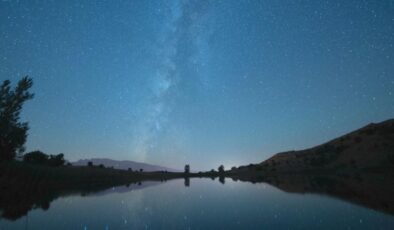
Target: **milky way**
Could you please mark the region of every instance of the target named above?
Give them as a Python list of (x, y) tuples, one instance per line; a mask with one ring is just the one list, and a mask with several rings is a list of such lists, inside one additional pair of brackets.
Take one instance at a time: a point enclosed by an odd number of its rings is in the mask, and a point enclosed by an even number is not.
[(24, 107), (22, 116), (31, 126), (26, 150), (39, 149), (50, 154), (62, 152), (71, 160), (94, 157), (103, 157), (142, 161), (178, 168), (189, 162), (193, 169), (212, 169), (223, 163), (226, 167), (262, 161), (276, 152), (310, 147), (365, 125), (394, 117), (394, 22), (394, 1), (324, 0), (296, 1), (241, 1), (237, 0), (219, 1), (99, 1), (0, 1), (0, 78), (15, 81), (27, 74), (33, 77), (35, 98)]
[[(207, 40), (210, 36), (208, 20), (212, 23), (213, 18), (209, 13), (210, 3), (205, 1), (197, 1), (193, 2), (185, 1), (173, 1), (164, 4), (163, 8), (159, 8), (163, 20), (153, 52), (153, 55), (157, 63), (157, 67), (151, 79), (151, 94), (148, 99), (145, 110), (146, 115), (142, 117), (142, 120), (135, 134), (136, 137), (133, 151), (138, 155), (141, 160), (145, 160), (146, 155), (151, 151), (155, 151), (156, 138), (160, 138), (160, 132), (168, 119), (168, 115), (170, 114), (177, 95), (184, 93), (178, 85), (182, 80), (182, 71), (189, 70), (190, 66), (194, 68), (201, 66), (208, 61), (206, 55), (208, 45)], [(202, 83), (206, 83), (205, 75), (200, 74), (198, 71), (193, 70), (188, 72), (188, 76), (183, 76), (193, 78), (194, 84), (200, 84), (202, 79)], [(186, 50), (182, 48), (187, 46)]]

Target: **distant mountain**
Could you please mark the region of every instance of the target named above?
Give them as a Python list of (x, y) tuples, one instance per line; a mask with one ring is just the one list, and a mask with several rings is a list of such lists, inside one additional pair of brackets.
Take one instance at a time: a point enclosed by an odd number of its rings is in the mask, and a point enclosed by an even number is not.
[(144, 172), (163, 171), (175, 172), (179, 172), (180, 170), (173, 169), (161, 166), (153, 165), (139, 162), (129, 161), (119, 161), (110, 159), (102, 158), (93, 158), (91, 159), (82, 159), (72, 163), (72, 165), (79, 166), (85, 166), (91, 161), (94, 165), (98, 165), (102, 164), (106, 167), (112, 167), (116, 169), (128, 170), (130, 167), (133, 171), (143, 169)]
[(394, 118), (377, 124), (372, 123), (362, 128), (318, 146), (308, 149), (297, 151), (291, 151), (279, 153), (264, 161), (258, 164), (252, 164), (248, 166), (243, 166), (231, 171), (235, 172), (246, 171), (285, 172), (328, 170), (361, 170), (365, 169), (374, 170), (394, 170)]

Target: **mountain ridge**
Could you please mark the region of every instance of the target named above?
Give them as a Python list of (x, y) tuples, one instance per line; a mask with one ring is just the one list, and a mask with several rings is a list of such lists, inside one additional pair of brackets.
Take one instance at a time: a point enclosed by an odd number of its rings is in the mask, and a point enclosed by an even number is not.
[(296, 172), (305, 171), (328, 170), (343, 170), (383, 169), (394, 170), (394, 119), (389, 119), (382, 122), (376, 123), (372, 123), (326, 142), (311, 148), (300, 150), (287, 151), (274, 154), (273, 156), (257, 164), (251, 164), (248, 166), (241, 166), (231, 171), (235, 172), (240, 171), (248, 171), (252, 170), (270, 172)]
[(142, 169), (146, 172), (163, 171), (174, 172), (178, 172), (181, 170), (173, 169), (168, 167), (157, 165), (146, 163), (127, 160), (115, 160), (107, 158), (92, 158), (90, 159), (81, 159), (77, 161), (71, 163), (72, 165), (77, 166), (85, 166), (89, 163), (87, 162), (92, 162), (94, 166), (95, 165), (99, 165), (101, 164), (105, 166), (103, 167), (112, 167), (115, 169), (127, 170), (130, 168), (134, 171)]

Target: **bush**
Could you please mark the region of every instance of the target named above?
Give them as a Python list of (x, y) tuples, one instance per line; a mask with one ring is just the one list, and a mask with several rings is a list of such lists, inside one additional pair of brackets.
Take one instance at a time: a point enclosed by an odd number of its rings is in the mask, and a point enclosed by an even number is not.
[(52, 155), (48, 155), (42, 152), (37, 150), (26, 154), (23, 157), (23, 161), (27, 163), (39, 164), (44, 165), (52, 166), (56, 167), (61, 166), (65, 164), (64, 154)]
[(46, 164), (48, 160), (48, 155), (42, 152), (37, 150), (38, 151), (35, 151), (28, 153), (23, 156), (23, 161), (28, 163), (39, 164)]
[(50, 166), (54, 166), (56, 167), (64, 165), (65, 161), (64, 156), (64, 154), (60, 153), (62, 154), (54, 155), (50, 155), (47, 163)]

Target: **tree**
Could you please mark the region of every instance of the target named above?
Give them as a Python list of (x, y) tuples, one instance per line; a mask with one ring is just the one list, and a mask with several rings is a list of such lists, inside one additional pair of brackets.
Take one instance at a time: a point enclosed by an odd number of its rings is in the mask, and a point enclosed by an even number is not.
[(57, 167), (59, 166), (63, 166), (65, 162), (64, 155), (65, 154), (61, 153), (57, 155), (50, 155), (48, 160), (48, 164), (49, 166), (53, 166)]
[(48, 160), (48, 155), (42, 152), (37, 150), (38, 151), (33, 151), (28, 153), (23, 156), (23, 161), (28, 163), (39, 164), (46, 164)]
[(190, 172), (190, 165), (186, 164), (188, 165), (185, 165), (184, 169), (184, 173), (187, 174), (191, 173)]
[(37, 150), (37, 151), (30, 152), (26, 154), (24, 154), (23, 159), (24, 162), (36, 164), (52, 166), (56, 167), (61, 166), (63, 166), (65, 163), (64, 154), (52, 155), (48, 155), (42, 152)]
[(93, 164), (90, 160), (87, 164), (88, 167), (92, 167), (93, 165)]
[(218, 168), (218, 172), (220, 173), (224, 173), (224, 166), (222, 165), (221, 164)]
[(20, 122), (20, 114), (23, 104), (28, 100), (32, 99), (34, 95), (27, 91), (32, 87), (33, 83), (32, 79), (27, 76), (19, 81), (15, 89), (11, 89), (11, 83), (9, 80), (5, 80), (0, 87), (0, 160), (11, 160), (15, 158), (17, 152), (21, 154), (24, 150), (24, 146), (27, 136), (27, 132), (29, 128), (27, 122)]

